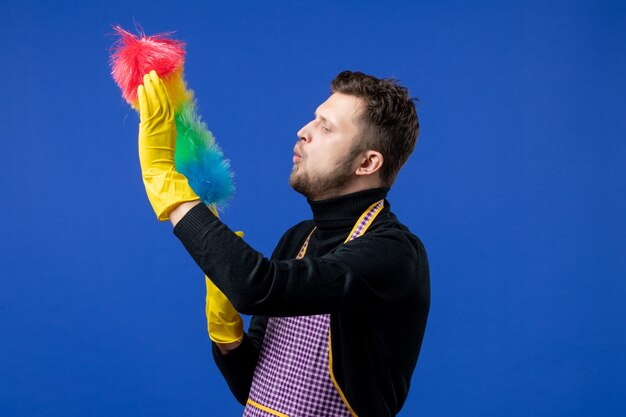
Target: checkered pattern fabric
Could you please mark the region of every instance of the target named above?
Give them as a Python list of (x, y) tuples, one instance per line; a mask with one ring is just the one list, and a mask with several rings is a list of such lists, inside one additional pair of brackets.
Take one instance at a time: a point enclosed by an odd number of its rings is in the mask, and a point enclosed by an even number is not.
[[(244, 412), (244, 417), (267, 417), (271, 416), (304, 417), (345, 417), (352, 416), (334, 385), (329, 372), (329, 342), (330, 314), (320, 315), (277, 318), (269, 318), (265, 335), (250, 391), (249, 400)], [(366, 211), (354, 229), (347, 241), (357, 238), (366, 230), (385, 203), (381, 200)], [(312, 232), (297, 255), (297, 259), (303, 258)]]

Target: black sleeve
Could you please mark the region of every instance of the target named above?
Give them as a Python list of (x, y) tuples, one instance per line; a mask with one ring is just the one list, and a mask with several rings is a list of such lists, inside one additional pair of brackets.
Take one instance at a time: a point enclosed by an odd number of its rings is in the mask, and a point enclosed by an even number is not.
[[(420, 261), (415, 245), (408, 233), (399, 229), (379, 227), (321, 257), (308, 257), (298, 260), (272, 260), (265, 258), (232, 232), (203, 205), (197, 205), (188, 212), (175, 228), (174, 232), (200, 267), (226, 295), (239, 312), (264, 316), (292, 316), (333, 313), (352, 307), (367, 307), (382, 302), (392, 302), (415, 288), (417, 281), (415, 272)], [(402, 277), (406, 279), (394, 279), (390, 277)]]
[(254, 316), (251, 320), (248, 332), (244, 336), (241, 345), (226, 354), (222, 354), (219, 350), (216, 344), (212, 341), (212, 348), (214, 360), (217, 366), (228, 385), (231, 391), (239, 403), (246, 404), (257, 362), (267, 323), (267, 318)]
[(239, 403), (245, 405), (248, 397), (254, 371), (258, 359), (259, 351), (245, 334), (242, 342), (237, 348), (223, 355), (213, 341), (212, 346), (214, 359), (217, 366), (227, 383), (231, 391)]

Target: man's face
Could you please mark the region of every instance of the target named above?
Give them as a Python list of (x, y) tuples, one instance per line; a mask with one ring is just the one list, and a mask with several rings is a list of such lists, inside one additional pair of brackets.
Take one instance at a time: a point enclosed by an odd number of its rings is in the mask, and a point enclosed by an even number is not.
[(362, 128), (358, 127), (363, 104), (361, 99), (353, 96), (340, 93), (334, 93), (323, 103), (318, 107), (315, 113), (315, 119), (300, 129), (297, 134), (300, 140), (294, 147), (293, 167), (289, 180), (290, 185), (298, 192), (313, 200), (318, 200), (339, 195), (349, 182), (356, 176), (355, 172), (359, 164), (355, 157), (359, 154), (355, 141)]

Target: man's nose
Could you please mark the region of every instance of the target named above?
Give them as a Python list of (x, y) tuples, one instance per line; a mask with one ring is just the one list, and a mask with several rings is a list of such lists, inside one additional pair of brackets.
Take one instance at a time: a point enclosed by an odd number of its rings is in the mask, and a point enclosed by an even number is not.
[(301, 141), (305, 142), (309, 142), (310, 140), (310, 124), (312, 123), (308, 123), (308, 124), (304, 126), (297, 132), (297, 136), (299, 137)]

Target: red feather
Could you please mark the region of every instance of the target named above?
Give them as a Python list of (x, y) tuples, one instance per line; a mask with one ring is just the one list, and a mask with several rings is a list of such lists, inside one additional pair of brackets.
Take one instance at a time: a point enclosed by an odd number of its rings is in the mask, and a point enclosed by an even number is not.
[(113, 48), (111, 56), (112, 75), (115, 81), (121, 89), (124, 99), (131, 105), (136, 102), (137, 87), (143, 83), (143, 75), (154, 69), (161, 78), (172, 73), (183, 66), (185, 56), (184, 43), (170, 38), (165, 34), (161, 34), (150, 36), (143, 34), (136, 36), (118, 26), (113, 29), (121, 36)]

